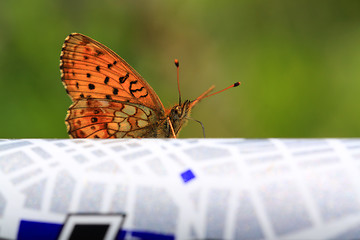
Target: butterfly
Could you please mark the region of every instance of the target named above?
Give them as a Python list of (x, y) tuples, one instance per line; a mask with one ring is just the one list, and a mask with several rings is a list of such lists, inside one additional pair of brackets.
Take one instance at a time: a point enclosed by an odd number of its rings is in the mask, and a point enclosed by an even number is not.
[[(68, 111), (65, 121), (70, 138), (175, 138), (188, 119), (192, 108), (204, 97), (208, 97), (214, 87), (210, 88), (193, 101), (182, 102), (179, 94), (179, 103), (172, 108), (166, 109), (153, 89), (134, 69), (112, 50), (87, 36), (77, 33), (72, 33), (65, 39), (60, 56), (60, 63), (61, 79), (68, 94), (73, 102)], [(179, 74), (179, 62), (175, 60), (176, 66)], [(238, 82), (229, 87), (239, 86)]]

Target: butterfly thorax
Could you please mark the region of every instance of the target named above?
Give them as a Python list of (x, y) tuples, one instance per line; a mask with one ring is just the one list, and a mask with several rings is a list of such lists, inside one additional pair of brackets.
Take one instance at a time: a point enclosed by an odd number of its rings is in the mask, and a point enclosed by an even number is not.
[(187, 99), (183, 104), (179, 104), (174, 106), (165, 114), (165, 118), (166, 118), (162, 126), (160, 127), (158, 131), (159, 137), (169, 137), (173, 139), (174, 135), (171, 129), (169, 121), (170, 121), (174, 131), (175, 135), (177, 136), (181, 129), (185, 124), (187, 121), (187, 117), (189, 117), (191, 109), (191, 102)]

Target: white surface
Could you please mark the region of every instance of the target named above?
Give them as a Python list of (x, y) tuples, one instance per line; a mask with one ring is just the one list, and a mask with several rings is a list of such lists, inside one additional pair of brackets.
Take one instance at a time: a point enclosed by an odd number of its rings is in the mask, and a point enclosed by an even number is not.
[[(68, 213), (126, 213), (123, 229), (127, 231), (144, 231), (174, 235), (177, 239), (206, 238), (241, 239), (335, 239), (360, 238), (360, 139), (183, 139), (163, 140), (159, 139), (119, 140), (66, 140), (23, 139), (19, 140), (0, 140), (0, 237), (13, 238), (17, 236), (19, 223), (22, 219), (63, 224)], [(182, 178), (181, 174), (190, 169), (196, 177), (186, 183)]]

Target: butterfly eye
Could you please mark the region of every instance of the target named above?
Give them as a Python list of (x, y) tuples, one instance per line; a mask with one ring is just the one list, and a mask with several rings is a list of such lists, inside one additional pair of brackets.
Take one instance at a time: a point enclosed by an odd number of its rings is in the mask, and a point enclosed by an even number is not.
[(181, 115), (181, 109), (178, 105), (174, 110), (176, 115)]

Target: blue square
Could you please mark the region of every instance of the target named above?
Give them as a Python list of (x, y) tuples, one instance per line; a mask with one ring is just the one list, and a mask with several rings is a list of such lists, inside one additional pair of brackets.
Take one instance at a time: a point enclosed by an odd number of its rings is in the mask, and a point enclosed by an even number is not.
[(195, 178), (195, 176), (193, 172), (189, 169), (189, 170), (184, 171), (186, 172), (181, 173), (181, 176), (184, 182), (185, 183), (186, 183), (191, 180)]

